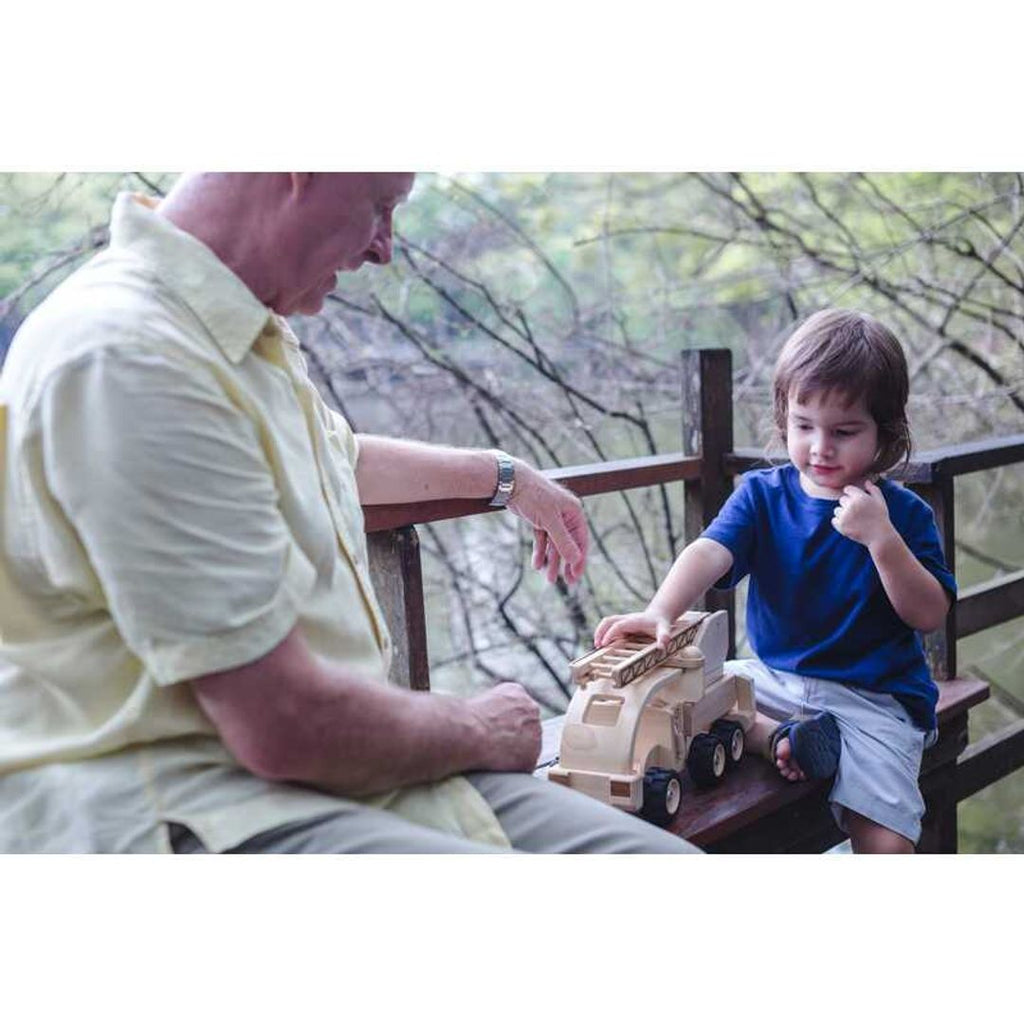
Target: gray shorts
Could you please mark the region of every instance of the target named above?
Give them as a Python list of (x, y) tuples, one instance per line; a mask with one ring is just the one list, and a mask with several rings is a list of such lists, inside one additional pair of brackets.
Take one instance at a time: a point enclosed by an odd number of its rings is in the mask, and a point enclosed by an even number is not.
[(916, 727), (904, 706), (891, 695), (874, 693), (851, 685), (772, 669), (755, 659), (726, 662), (726, 671), (740, 672), (753, 678), (758, 709), (776, 721), (828, 711), (836, 718), (841, 736), (841, 754), (833, 788), (828, 796), (836, 822), (845, 831), (844, 810), (851, 810), (917, 843), (925, 806), (917, 783), (923, 751), (936, 737)]

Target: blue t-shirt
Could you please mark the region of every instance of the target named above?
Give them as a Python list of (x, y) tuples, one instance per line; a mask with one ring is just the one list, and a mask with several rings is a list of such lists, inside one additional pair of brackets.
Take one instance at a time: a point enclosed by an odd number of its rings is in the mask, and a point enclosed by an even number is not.
[[(734, 556), (733, 568), (714, 585), (728, 590), (750, 573), (746, 626), (753, 650), (766, 665), (799, 674), (854, 684), (868, 690), (891, 694), (907, 708), (915, 723), (925, 731), (934, 728), (938, 690), (931, 678), (918, 635), (894, 611), (866, 546), (840, 534), (831, 524), (837, 501), (812, 497), (803, 490), (794, 465), (746, 473), (711, 525), (701, 534), (725, 546)], [(956, 583), (946, 564), (931, 508), (912, 491), (885, 480), (879, 482), (892, 523), (914, 555), (955, 599)]]

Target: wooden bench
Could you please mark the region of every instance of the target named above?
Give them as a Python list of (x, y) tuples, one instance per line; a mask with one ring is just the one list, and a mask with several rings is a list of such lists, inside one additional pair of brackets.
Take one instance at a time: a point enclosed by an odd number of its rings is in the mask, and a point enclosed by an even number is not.
[[(927, 807), (919, 850), (933, 852), (957, 851), (957, 803), (1024, 765), (1024, 718), (968, 746), (968, 710), (990, 697), (986, 682), (957, 673), (956, 640), (1024, 615), (1024, 571), (962, 591), (942, 628), (924, 637), (929, 664), (940, 689), (938, 742), (925, 753), (920, 780)], [(725, 350), (695, 350), (682, 353), (684, 450), (680, 453), (547, 471), (581, 497), (679, 481), (685, 486), (685, 538), (694, 538), (709, 523), (731, 492), (734, 476), (760, 463), (761, 452), (733, 449), (731, 354)], [(716, 789), (699, 793), (687, 783), (683, 807), (669, 828), (707, 850), (726, 852), (808, 852), (826, 850), (842, 840), (826, 803), (827, 783), (787, 784), (768, 763), (749, 755)], [(427, 638), (416, 524), (489, 512), (485, 502), (461, 500), (364, 508), (370, 544), (371, 570), (397, 647), (391, 680), (414, 689), (429, 689)], [(953, 486), (957, 475), (1024, 461), (1024, 434), (922, 453), (898, 475), (932, 506), (949, 565), (955, 561)], [(705, 607), (729, 612), (732, 637), (730, 656), (735, 656), (735, 593), (710, 592)], [(549, 744), (558, 722), (545, 723)]]

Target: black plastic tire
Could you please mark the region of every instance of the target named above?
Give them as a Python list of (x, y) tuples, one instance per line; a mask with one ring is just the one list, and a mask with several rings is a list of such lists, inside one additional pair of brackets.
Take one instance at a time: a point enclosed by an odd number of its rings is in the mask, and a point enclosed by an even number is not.
[(653, 768), (645, 773), (643, 788), (643, 804), (639, 812), (640, 816), (653, 824), (660, 825), (668, 824), (678, 811), (681, 801), (681, 778), (679, 773), (667, 769)]
[(745, 737), (742, 727), (739, 723), (721, 718), (712, 725), (711, 733), (721, 739), (725, 746), (729, 768), (739, 762), (745, 749)]
[(698, 787), (709, 788), (719, 782), (724, 774), (728, 761), (725, 745), (719, 737), (706, 733), (700, 733), (693, 738), (687, 756), (686, 766), (692, 780)]

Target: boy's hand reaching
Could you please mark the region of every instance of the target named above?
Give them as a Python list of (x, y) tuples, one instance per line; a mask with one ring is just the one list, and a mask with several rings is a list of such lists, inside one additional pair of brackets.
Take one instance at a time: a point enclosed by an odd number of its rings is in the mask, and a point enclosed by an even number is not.
[(845, 486), (833, 515), (832, 524), (839, 533), (870, 548), (887, 537), (893, 529), (889, 516), (886, 501), (880, 489), (872, 481), (866, 480), (863, 489), (852, 485)]
[(660, 647), (664, 648), (669, 640), (672, 622), (667, 616), (649, 610), (645, 611), (604, 617), (595, 629), (594, 638), (595, 647), (602, 647), (628, 635), (640, 635), (652, 637)]

